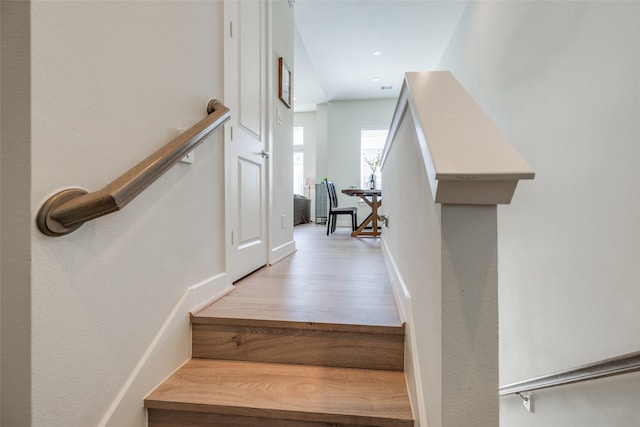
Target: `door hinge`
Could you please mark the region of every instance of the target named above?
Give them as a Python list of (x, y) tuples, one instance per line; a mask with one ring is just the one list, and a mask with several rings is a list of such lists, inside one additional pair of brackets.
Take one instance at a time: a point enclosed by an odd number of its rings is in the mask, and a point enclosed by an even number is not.
[(233, 38), (233, 24), (230, 20), (229, 25), (229, 32), (230, 38)]
[(233, 141), (233, 126), (230, 126), (230, 140)]
[(231, 234), (231, 243), (233, 246), (234, 242), (234, 232), (232, 229)]

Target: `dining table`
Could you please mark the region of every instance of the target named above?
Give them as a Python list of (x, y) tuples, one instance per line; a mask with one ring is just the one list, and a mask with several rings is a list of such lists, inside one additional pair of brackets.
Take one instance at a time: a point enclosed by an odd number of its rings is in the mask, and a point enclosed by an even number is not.
[[(365, 220), (361, 222), (357, 229), (351, 233), (351, 236), (356, 237), (364, 236), (377, 237), (381, 234), (379, 223), (381, 221), (378, 210), (382, 203), (382, 193), (380, 189), (370, 189), (348, 188), (342, 190), (342, 193), (354, 197), (359, 197), (371, 208), (371, 212)], [(371, 232), (366, 228), (371, 226)]]

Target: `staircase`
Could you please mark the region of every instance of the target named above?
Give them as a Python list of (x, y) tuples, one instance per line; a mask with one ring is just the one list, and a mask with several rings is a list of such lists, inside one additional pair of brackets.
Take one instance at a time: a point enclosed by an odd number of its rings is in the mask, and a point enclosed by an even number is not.
[(146, 398), (149, 427), (182, 426), (221, 426), (232, 427), (275, 426), (290, 427), (367, 426), (414, 426), (403, 373), (403, 349), (404, 327), (370, 327), (359, 325), (302, 324), (295, 322), (277, 322), (249, 319), (230, 319), (192, 316), (192, 346), (193, 358)]
[[(363, 242), (338, 235), (331, 238), (324, 237), (324, 227), (311, 226), (297, 229), (298, 252), (288, 259), (243, 279), (233, 292), (191, 316), (193, 358), (150, 394), (145, 400), (149, 427), (195, 426), (253, 427), (258, 426), (301, 427), (414, 426), (404, 375), (404, 325), (399, 320), (382, 260), (374, 240)], [(316, 270), (317, 258), (331, 261), (331, 268), (321, 264)]]

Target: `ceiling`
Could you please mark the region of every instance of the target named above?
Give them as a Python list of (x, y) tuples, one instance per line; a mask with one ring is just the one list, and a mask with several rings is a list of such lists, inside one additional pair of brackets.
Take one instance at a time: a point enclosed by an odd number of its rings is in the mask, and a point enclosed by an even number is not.
[[(436, 68), (459, 22), (468, 2), (457, 0), (434, 1), (430, 0), (295, 0), (294, 75), (294, 112), (315, 111), (316, 105), (329, 101), (390, 98), (398, 96), (405, 72), (432, 70)], [(381, 52), (377, 57), (373, 51)], [(392, 89), (380, 89), (384, 86)]]

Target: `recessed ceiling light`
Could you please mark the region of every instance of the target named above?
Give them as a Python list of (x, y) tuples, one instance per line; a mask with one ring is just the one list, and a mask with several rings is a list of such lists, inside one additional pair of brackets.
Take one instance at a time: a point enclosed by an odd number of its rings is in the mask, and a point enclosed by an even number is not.
[(381, 90), (391, 90), (392, 88), (392, 86), (381, 86)]
[(379, 50), (375, 50), (371, 53), (375, 56), (379, 56), (383, 53)]
[(380, 79), (376, 77), (377, 78), (372, 78), (373, 83), (374, 82), (378, 82)]

